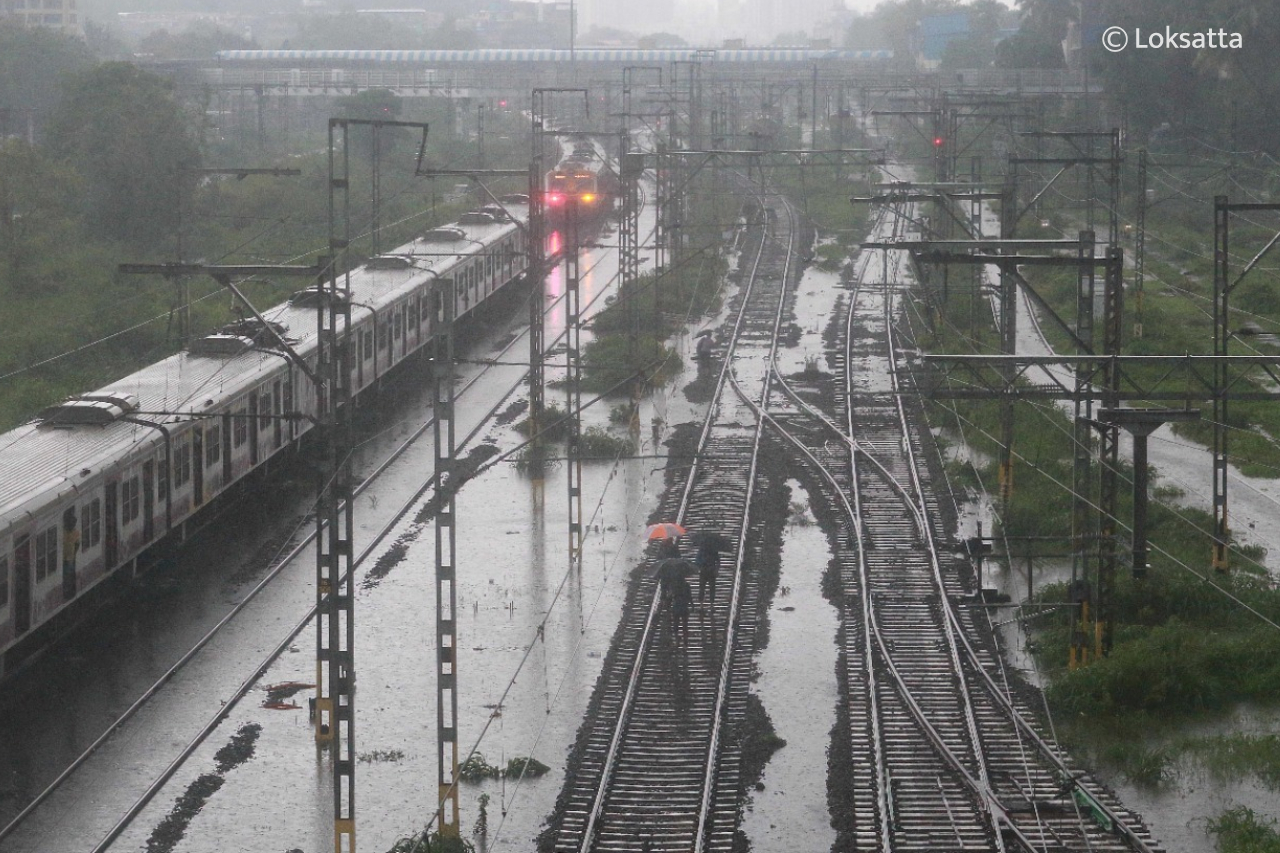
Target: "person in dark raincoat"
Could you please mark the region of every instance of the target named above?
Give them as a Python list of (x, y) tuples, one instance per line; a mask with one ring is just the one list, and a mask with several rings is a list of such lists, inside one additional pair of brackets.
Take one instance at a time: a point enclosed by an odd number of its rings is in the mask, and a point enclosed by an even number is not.
[(675, 538), (666, 538), (660, 541), (658, 548), (658, 555), (660, 559), (679, 559), (681, 556), (680, 550)]
[(677, 643), (683, 643), (687, 638), (688, 615), (692, 605), (692, 591), (689, 582), (681, 575), (672, 582), (671, 611), (671, 630), (673, 641)]
[(678, 557), (660, 559), (655, 574), (659, 582), (661, 599), (664, 606), (669, 604), (673, 594), (676, 581), (685, 579), (694, 572), (694, 566), (686, 560)]
[(729, 541), (719, 533), (701, 533), (696, 539), (697, 549), (695, 558), (699, 573), (699, 584), (698, 603), (701, 608), (708, 601), (714, 606), (715, 591), (720, 562), (720, 553), (730, 547)]

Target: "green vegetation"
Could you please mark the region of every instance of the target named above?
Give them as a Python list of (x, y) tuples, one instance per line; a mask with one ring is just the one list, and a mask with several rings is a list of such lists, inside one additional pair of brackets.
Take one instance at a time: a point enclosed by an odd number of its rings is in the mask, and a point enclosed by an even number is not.
[[(7, 307), (0, 322), (0, 430), (10, 428), (67, 395), (103, 386), (179, 349), (179, 283), (116, 273), (118, 263), (183, 259), (217, 263), (306, 263), (328, 244), (327, 154), (323, 123), (300, 120), (259, 133), (252, 117), (214, 110), (205, 93), (193, 91), (181, 97), (167, 81), (127, 63), (97, 64), (84, 43), (46, 31), (0, 24), (0, 104), (13, 108), (0, 117), (0, 223), (0, 297)], [(412, 177), (412, 158), (399, 156), (415, 139), (384, 136), (382, 251), (469, 208), (468, 201), (441, 202), (437, 185)], [(429, 162), (460, 167), (476, 161), (475, 147), (455, 134), (452, 106), (442, 100), (400, 101), (384, 89), (317, 105), (331, 114), (355, 117), (392, 116), (431, 123)], [(367, 227), (371, 205), (367, 129), (352, 130), (351, 205), (354, 240), (349, 263), (359, 263), (372, 249)], [(237, 318), (231, 299), (210, 280), (194, 277), (185, 281), (191, 300), (191, 334), (203, 334)], [(493, 165), (526, 161), (525, 119), (517, 114), (494, 114), (488, 118), (487, 163)], [(277, 304), (304, 283), (280, 278), (245, 283), (248, 296), (259, 308)], [(298, 177), (198, 175), (191, 169), (229, 166), (287, 166), (302, 171)], [(234, 48), (222, 33), (199, 30), (190, 37)], [(35, 144), (9, 134), (25, 133), (29, 116)], [(522, 188), (515, 183), (495, 186), (498, 193)]]
[[(714, 312), (720, 307), (719, 289), (727, 268), (713, 241), (691, 250), (676, 264), (661, 272), (643, 274), (635, 282), (623, 284), (609, 303), (590, 323), (594, 338), (583, 346), (583, 390), (596, 393), (627, 394), (629, 381), (636, 380), (653, 387), (665, 384), (683, 368), (682, 359), (664, 343), (668, 337), (680, 330), (692, 319)], [(691, 228), (690, 233), (705, 237), (706, 229)]]
[(84, 180), (82, 217), (91, 235), (120, 242), (138, 249), (160, 245), (190, 201), (197, 179), (192, 170), (202, 164), (192, 123), (186, 120), (169, 82), (127, 63), (111, 62), (71, 75), (65, 82), (62, 98), (45, 131), (51, 156), (73, 168)]
[(500, 768), (487, 762), (483, 754), (476, 752), (458, 766), (458, 778), (465, 782), (478, 783), (486, 779), (509, 778), (536, 778), (546, 774), (551, 768), (531, 757), (515, 757), (508, 760), (505, 768)]
[(1272, 791), (1280, 791), (1280, 735), (1270, 734), (1255, 735), (1238, 733), (1210, 737), (1189, 739), (1182, 744), (1216, 779), (1231, 779), (1249, 776), (1256, 778)]
[(476, 847), (470, 840), (455, 836), (443, 836), (438, 832), (433, 831), (401, 839), (394, 844), (387, 853), (474, 853)]
[(1221, 814), (1218, 818), (1210, 820), (1208, 826), (1210, 832), (1217, 837), (1217, 853), (1280, 853), (1280, 833), (1277, 832), (1275, 819), (1259, 815), (1247, 807), (1237, 807)]
[(476, 752), (458, 765), (458, 777), (462, 782), (477, 783), (489, 778), (498, 779), (501, 773), (501, 769), (488, 763), (482, 753)]
[[(1075, 719), (1087, 717), (1106, 725), (1113, 715), (1137, 712), (1170, 716), (1225, 709), (1241, 699), (1274, 702), (1280, 695), (1280, 635), (1185, 567), (1207, 574), (1212, 518), (1205, 512), (1172, 506), (1169, 493), (1157, 490), (1150, 508), (1151, 569), (1144, 579), (1135, 579), (1123, 564), (1117, 574), (1114, 595), (1116, 631), (1111, 656), (1070, 672), (1065, 667), (1072, 626), (1066, 615), (1041, 622), (1033, 644), (1041, 664), (1053, 677), (1047, 692), (1054, 710)], [(1013, 495), (998, 532), (1011, 537), (1036, 536), (1062, 537), (1042, 544), (1045, 549), (1069, 553), (1072, 504), (1070, 496), (1072, 440), (1066, 418), (1050, 406), (1022, 406), (1016, 418)], [(932, 405), (934, 422), (954, 426), (958, 419), (968, 443), (987, 459), (997, 458), (998, 414), (996, 403), (965, 403)], [(1261, 554), (1240, 549), (1235, 572), (1212, 581), (1275, 622), (1280, 620), (1280, 593), (1254, 562)], [(993, 462), (968, 471), (960, 480), (975, 484), (977, 476), (992, 490), (998, 476)], [(1037, 599), (1046, 602), (1067, 601), (1064, 584), (1038, 589)], [(1128, 488), (1121, 488), (1119, 518), (1130, 518), (1131, 500)], [(1131, 468), (1121, 465), (1122, 483), (1131, 477)], [(957, 351), (944, 344), (937, 351)]]
[(509, 760), (502, 774), (507, 778), (512, 779), (523, 778), (539, 778), (550, 771), (550, 767), (531, 757), (516, 757)]
[(603, 459), (612, 460), (633, 450), (633, 445), (629, 438), (615, 436), (606, 429), (599, 427), (590, 427), (582, 432), (580, 444), (583, 457), (589, 459)]

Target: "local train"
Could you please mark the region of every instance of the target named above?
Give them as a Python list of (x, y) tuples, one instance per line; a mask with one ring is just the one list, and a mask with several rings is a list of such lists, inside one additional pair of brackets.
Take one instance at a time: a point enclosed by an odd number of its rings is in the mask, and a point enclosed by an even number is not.
[[(317, 396), (311, 381), (275, 342), (282, 336), (310, 367), (317, 361), (316, 301), (325, 296), (313, 287), (262, 313), (275, 332), (245, 320), (193, 342), (186, 350), (93, 392), (82, 394), (44, 411), (37, 419), (0, 436), (0, 675), (65, 627), (113, 576), (137, 572), (140, 557), (164, 539), (183, 539), (216, 499), (299, 443), (317, 415)], [(528, 196), (507, 196), (498, 204), (462, 216), (457, 223), (433, 229), (389, 253), (373, 258), (349, 274), (353, 397), (375, 385), (390, 370), (428, 344), (443, 311), (438, 282), (452, 281), (456, 319), (465, 318), (526, 271)]]
[(563, 228), (575, 216), (579, 227), (588, 227), (599, 223), (612, 209), (618, 193), (618, 183), (603, 157), (589, 139), (580, 139), (555, 167), (546, 174), (544, 181), (544, 199), (546, 215), (553, 228)]

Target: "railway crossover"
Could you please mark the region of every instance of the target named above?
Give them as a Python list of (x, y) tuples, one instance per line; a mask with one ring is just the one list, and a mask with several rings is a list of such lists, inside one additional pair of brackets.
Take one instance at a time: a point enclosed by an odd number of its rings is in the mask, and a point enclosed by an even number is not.
[[(1073, 765), (1042, 731), (1029, 704), (1030, 694), (1009, 682), (984, 610), (964, 606), (973, 599), (973, 579), (959, 559), (938, 545), (948, 537), (938, 481), (927, 463), (927, 432), (912, 396), (898, 386), (903, 372), (896, 339), (897, 311), (909, 280), (896, 257), (878, 269), (865, 256), (844, 308), (842, 345), (835, 354), (842, 380), (831, 400), (833, 411), (822, 412), (779, 376), (778, 395), (765, 415), (815, 474), (840, 531), (844, 695), (849, 707), (848, 735), (854, 764), (853, 840), (857, 850), (1159, 851), (1139, 817), (1124, 810), (1112, 795)], [(880, 230), (895, 228), (905, 216), (879, 222)]]

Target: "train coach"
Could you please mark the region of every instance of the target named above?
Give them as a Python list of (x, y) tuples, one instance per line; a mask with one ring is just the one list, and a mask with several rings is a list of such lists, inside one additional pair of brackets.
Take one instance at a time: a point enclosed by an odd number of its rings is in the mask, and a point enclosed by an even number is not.
[[(315, 421), (317, 396), (309, 378), (278, 343), (282, 337), (310, 368), (316, 362), (316, 303), (326, 295), (313, 287), (262, 313), (270, 329), (255, 321), (241, 321), (194, 342), (184, 351), (111, 384), (109, 388), (80, 395), (48, 409), (32, 421), (0, 436), (0, 677), (83, 615), (112, 576), (135, 574), (148, 551), (164, 540), (181, 540), (208, 516), (218, 498), (300, 442)], [(528, 197), (508, 196), (502, 204), (464, 215), (454, 224), (433, 229), (343, 276), (351, 308), (352, 388), (355, 399), (430, 341), (435, 324), (443, 317), (442, 284), (451, 284), (456, 318), (465, 318), (526, 271)]]

